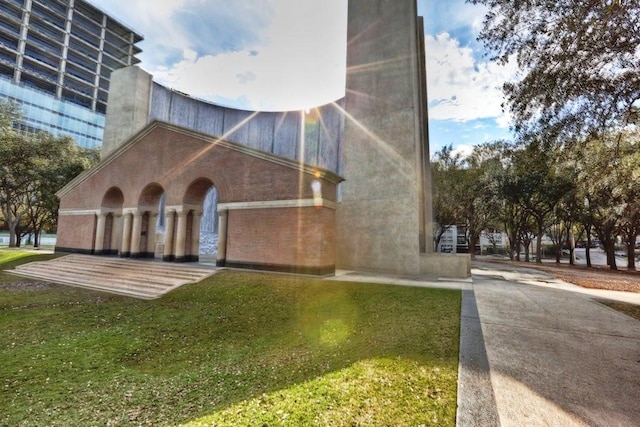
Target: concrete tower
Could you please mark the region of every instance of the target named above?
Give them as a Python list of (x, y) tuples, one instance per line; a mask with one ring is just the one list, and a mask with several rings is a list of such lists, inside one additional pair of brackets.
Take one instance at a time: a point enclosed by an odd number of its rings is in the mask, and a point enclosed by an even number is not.
[(426, 104), (426, 76), (424, 60), (424, 32), (421, 18), (417, 16), (416, 0), (349, 0), (348, 19), (346, 105), (347, 118), (345, 123), (342, 173), (346, 181), (342, 185), (342, 196), (337, 212), (337, 267), (345, 269), (389, 271), (404, 274), (420, 274), (423, 255), (432, 250), (431, 206), (429, 169)]

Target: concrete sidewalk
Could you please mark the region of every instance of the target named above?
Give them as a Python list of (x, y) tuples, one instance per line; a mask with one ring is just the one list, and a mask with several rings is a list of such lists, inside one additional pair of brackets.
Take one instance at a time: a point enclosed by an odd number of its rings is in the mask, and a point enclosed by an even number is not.
[(607, 298), (640, 304), (640, 294), (588, 290), (559, 281), (539, 271), (485, 263), (474, 264), (472, 290), (463, 290), (463, 303), (458, 401), (458, 426), (640, 426), (640, 322), (600, 303), (598, 299)]

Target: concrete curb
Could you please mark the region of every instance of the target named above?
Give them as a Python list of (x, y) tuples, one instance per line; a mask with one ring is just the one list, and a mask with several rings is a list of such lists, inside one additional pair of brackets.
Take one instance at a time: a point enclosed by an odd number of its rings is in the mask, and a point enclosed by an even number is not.
[(462, 302), (460, 332), (460, 346), (458, 376), (458, 393), (457, 402), (456, 425), (461, 427), (470, 426), (499, 426), (500, 424), (496, 401), (491, 383), (490, 369), (474, 292), (471, 288), (470, 290), (462, 290)]

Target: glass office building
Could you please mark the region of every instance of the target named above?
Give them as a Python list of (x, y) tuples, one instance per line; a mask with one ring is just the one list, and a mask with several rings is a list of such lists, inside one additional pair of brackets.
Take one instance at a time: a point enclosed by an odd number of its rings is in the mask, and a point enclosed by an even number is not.
[(91, 4), (83, 0), (1, 0), (0, 5), (0, 97), (13, 100), (21, 105), (24, 119), (23, 129), (29, 131), (44, 130), (56, 135), (70, 135), (83, 147), (97, 147), (101, 145), (108, 94), (110, 74), (115, 69), (134, 65), (140, 62), (136, 55), (142, 51), (135, 45), (142, 40), (141, 36)]

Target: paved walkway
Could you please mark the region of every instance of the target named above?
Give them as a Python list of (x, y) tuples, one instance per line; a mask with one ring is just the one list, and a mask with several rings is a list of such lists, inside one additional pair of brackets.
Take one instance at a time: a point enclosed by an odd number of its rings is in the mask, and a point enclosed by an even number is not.
[(624, 315), (598, 302), (601, 297), (640, 304), (640, 294), (589, 290), (558, 281), (540, 271), (478, 262), (474, 265), (472, 290), (463, 290), (463, 302), (458, 403), (458, 426), (640, 426), (640, 321)]

